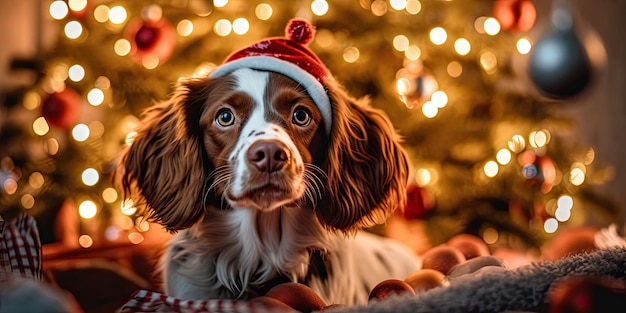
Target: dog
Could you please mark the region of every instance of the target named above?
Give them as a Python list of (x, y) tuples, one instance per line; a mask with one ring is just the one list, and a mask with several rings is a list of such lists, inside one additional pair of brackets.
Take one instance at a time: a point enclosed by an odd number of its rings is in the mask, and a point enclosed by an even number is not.
[(316, 55), (305, 46), (312, 40), (314, 29), (307, 21), (293, 19), (288, 25), (286, 38), (269, 38), (236, 52), (207, 76), (181, 79), (170, 99), (152, 106), (145, 112), (133, 143), (124, 151), (119, 165), (125, 194), (154, 220), (176, 234), (168, 245), (162, 264), (165, 293), (181, 299), (247, 299), (263, 294), (274, 285), (287, 281), (300, 282), (312, 288), (326, 303), (366, 304), (372, 288), (385, 279), (402, 279), (422, 266), (418, 256), (399, 243), (367, 232), (361, 229), (383, 221), (395, 210), (403, 207), (409, 170), (406, 155), (399, 136), (384, 113), (369, 106), (366, 100), (355, 100), (335, 80)]

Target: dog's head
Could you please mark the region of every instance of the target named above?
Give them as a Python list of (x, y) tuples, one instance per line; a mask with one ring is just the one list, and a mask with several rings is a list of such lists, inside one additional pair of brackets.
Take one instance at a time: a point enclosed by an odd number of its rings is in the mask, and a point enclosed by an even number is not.
[(330, 229), (348, 231), (383, 220), (395, 208), (404, 204), (407, 175), (407, 160), (394, 129), (383, 113), (347, 95), (329, 75), (301, 77), (281, 68), (251, 67), (246, 58), (235, 66), (221, 66), (210, 77), (182, 79), (170, 100), (151, 107), (145, 114), (133, 143), (124, 153), (120, 164), (123, 188), (136, 204), (145, 207), (153, 218), (172, 231), (187, 228), (201, 219), (206, 208), (213, 207), (225, 210), (247, 209), (269, 211), (284, 207), (295, 210), (314, 210), (320, 222)]

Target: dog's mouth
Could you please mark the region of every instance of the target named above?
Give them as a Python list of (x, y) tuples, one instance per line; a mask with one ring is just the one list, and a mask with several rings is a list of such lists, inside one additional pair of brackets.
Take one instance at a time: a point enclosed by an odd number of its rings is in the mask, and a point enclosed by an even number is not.
[(287, 204), (294, 202), (300, 197), (294, 192), (294, 188), (286, 188), (274, 182), (268, 182), (264, 184), (255, 186), (250, 186), (243, 191), (241, 195), (234, 195), (230, 193), (227, 193), (227, 199), (232, 207), (239, 208), (253, 208), (262, 211), (270, 211)]

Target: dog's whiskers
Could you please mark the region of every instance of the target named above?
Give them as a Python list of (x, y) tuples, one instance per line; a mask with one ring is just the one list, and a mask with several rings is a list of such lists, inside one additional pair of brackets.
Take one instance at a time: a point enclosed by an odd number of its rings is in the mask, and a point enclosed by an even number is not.
[(323, 183), (323, 179), (327, 179), (327, 176), (321, 168), (313, 164), (307, 163), (305, 166), (304, 176), (305, 180), (305, 195), (311, 202), (315, 207), (318, 200), (322, 195)]
[[(216, 186), (224, 182), (225, 181), (229, 181), (232, 175), (231, 171), (227, 165), (222, 166), (218, 167), (211, 172), (206, 178), (204, 184), (202, 194), (203, 192), (203, 199), (204, 203), (207, 203), (207, 199), (209, 196), (212, 190), (214, 190)], [(207, 186), (210, 181), (212, 183), (207, 187)], [(224, 195), (222, 195), (222, 202), (223, 200)]]

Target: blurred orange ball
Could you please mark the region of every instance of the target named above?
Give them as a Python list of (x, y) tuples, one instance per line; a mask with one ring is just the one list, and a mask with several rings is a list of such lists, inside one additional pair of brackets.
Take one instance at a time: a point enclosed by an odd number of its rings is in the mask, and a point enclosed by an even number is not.
[(292, 312), (295, 310), (286, 304), (277, 299), (271, 297), (265, 296), (259, 296), (248, 300), (248, 304), (253, 307), (273, 312), (281, 312), (283, 311), (288, 312)]
[(537, 14), (535, 6), (531, 0), (494, 0), (493, 12), (494, 16), (500, 23), (503, 30), (527, 32), (534, 26)]
[(433, 269), (438, 271), (444, 274), (447, 274), (451, 268), (458, 264), (462, 263), (466, 261), (464, 254), (458, 249), (454, 247), (442, 245), (433, 248), (424, 253), (422, 257), (422, 268), (427, 269)]
[(396, 279), (388, 279), (377, 284), (371, 291), (369, 296), (369, 300), (382, 300), (387, 298), (391, 296), (398, 295), (406, 294), (415, 295), (414, 289), (406, 282), (402, 280)]
[(265, 296), (276, 299), (301, 312), (310, 312), (320, 310), (328, 305), (309, 287), (303, 284), (292, 282), (280, 284), (270, 289)]
[(447, 245), (458, 249), (461, 251), (467, 260), (480, 256), (486, 256), (490, 255), (489, 249), (486, 243), (480, 238), (476, 236), (468, 234), (458, 234), (447, 241)]
[(431, 269), (421, 269), (409, 275), (405, 280), (415, 291), (417, 293), (422, 292), (438, 287), (446, 285), (445, 276), (444, 274), (437, 270)]
[(595, 237), (597, 230), (593, 228), (580, 226), (567, 229), (563, 229), (556, 233), (554, 237), (545, 244), (542, 248), (542, 254), (545, 259), (550, 260), (555, 260), (572, 255), (590, 252), (594, 251), (598, 249), (595, 245)]

